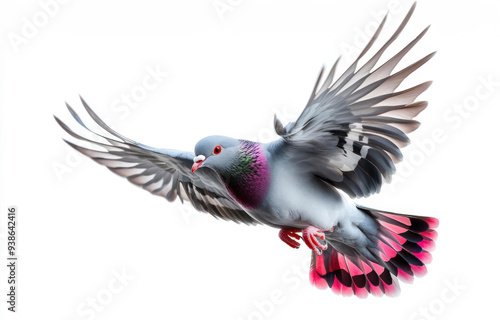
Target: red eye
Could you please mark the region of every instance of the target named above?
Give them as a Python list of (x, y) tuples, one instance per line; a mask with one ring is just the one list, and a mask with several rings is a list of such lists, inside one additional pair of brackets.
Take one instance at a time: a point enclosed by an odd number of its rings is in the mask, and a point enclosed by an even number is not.
[(213, 154), (215, 155), (219, 154), (222, 150), (222, 147), (220, 145), (216, 145), (218, 146), (215, 146), (213, 150)]

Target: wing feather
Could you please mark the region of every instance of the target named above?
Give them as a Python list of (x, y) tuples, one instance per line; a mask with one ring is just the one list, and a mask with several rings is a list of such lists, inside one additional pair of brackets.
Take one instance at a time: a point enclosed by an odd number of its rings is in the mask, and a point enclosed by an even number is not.
[[(167, 149), (158, 149), (138, 143), (116, 132), (103, 122), (82, 98), (81, 102), (94, 122), (103, 130), (104, 134), (99, 133), (89, 128), (75, 111), (67, 104), (68, 109), (74, 120), (94, 137), (89, 139), (77, 133), (55, 116), (58, 124), (72, 137), (86, 146), (65, 140), (69, 145), (84, 155), (105, 166), (112, 171), (155, 195), (161, 196), (169, 201), (174, 201), (177, 197), (182, 201), (189, 201), (197, 210), (209, 213), (215, 217), (240, 223), (251, 224), (258, 224), (228, 193), (218, 175), (210, 169), (201, 168), (194, 173), (191, 172), (193, 153)], [(107, 143), (100, 142), (99, 138)]]
[(395, 163), (400, 162), (403, 156), (400, 149), (409, 144), (407, 134), (418, 128), (419, 122), (412, 119), (428, 106), (426, 101), (415, 101), (430, 85), (430, 81), (402, 90), (396, 91), (406, 78), (432, 58), (435, 53), (429, 54), (397, 72), (393, 72), (405, 55), (420, 41), (427, 31), (427, 27), (397, 53), (373, 70), (385, 52), (403, 31), (415, 9), (415, 2), (397, 29), (390, 37), (362, 66), (358, 68), (359, 61), (374, 46), (386, 21), (385, 17), (367, 45), (354, 62), (334, 81), (334, 76), (339, 60), (336, 61), (323, 82), (320, 82), (325, 68), (321, 70), (308, 103), (297, 120), (285, 126), (275, 118), (276, 132), (285, 140), (284, 146), (290, 159), (300, 164), (300, 168), (344, 191), (353, 197), (363, 197), (380, 191), (383, 180), (390, 181), (391, 176), (395, 171)]

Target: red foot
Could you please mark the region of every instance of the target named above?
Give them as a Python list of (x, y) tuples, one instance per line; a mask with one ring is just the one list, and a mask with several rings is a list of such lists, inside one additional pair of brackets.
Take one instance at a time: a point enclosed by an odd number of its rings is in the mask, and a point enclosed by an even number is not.
[(279, 233), (279, 235), (280, 239), (288, 245), (293, 248), (298, 248), (301, 244), (296, 241), (291, 238), (300, 239), (300, 236), (296, 233), (302, 231), (299, 229), (281, 229)]
[[(325, 234), (320, 231), (324, 231), (324, 230), (317, 228), (313, 226), (309, 226), (302, 230), (302, 233), (303, 239), (307, 246), (316, 253), (316, 254), (321, 255), (321, 251), (318, 249), (325, 250), (327, 249), (327, 244), (323, 245), (319, 242), (317, 238), (322, 239), (320, 240), (325, 240)], [(327, 231), (332, 231), (333, 229), (333, 228), (329, 230)]]

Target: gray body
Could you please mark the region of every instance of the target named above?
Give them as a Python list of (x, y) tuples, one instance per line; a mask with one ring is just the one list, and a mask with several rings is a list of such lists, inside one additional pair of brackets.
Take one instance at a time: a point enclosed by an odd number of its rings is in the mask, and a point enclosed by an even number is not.
[(280, 228), (288, 227), (302, 229), (311, 225), (327, 230), (337, 225), (339, 219), (354, 218), (358, 210), (353, 201), (347, 198), (345, 194), (306, 172), (301, 172), (300, 168), (282, 152), (283, 140), (278, 140), (262, 146), (266, 153), (271, 169), (271, 182), (268, 195), (260, 207), (249, 212), (254, 218), (265, 224)]

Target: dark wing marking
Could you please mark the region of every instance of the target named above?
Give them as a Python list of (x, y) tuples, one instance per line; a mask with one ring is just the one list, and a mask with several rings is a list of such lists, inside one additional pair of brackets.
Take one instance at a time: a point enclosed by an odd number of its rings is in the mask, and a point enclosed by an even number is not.
[(321, 85), (322, 69), (307, 105), (297, 120), (284, 127), (275, 117), (276, 132), (283, 137), (290, 159), (298, 163), (308, 172), (344, 191), (352, 197), (364, 197), (379, 191), (384, 179), (389, 181), (395, 170), (394, 164), (402, 159), (401, 148), (410, 143), (406, 134), (418, 128), (419, 123), (412, 119), (428, 106), (426, 102), (415, 102), (416, 98), (429, 87), (430, 81), (402, 91), (395, 91), (404, 79), (430, 59), (434, 53), (428, 55), (398, 72), (393, 73), (394, 68), (427, 31), (428, 27), (404, 48), (376, 69), (372, 70), (384, 52), (401, 33), (414, 11), (415, 3), (411, 8), (399, 27), (386, 43), (363, 65), (356, 71), (359, 61), (372, 46), (379, 35), (386, 20), (384, 19), (367, 45), (356, 60), (337, 80), (333, 82), (337, 61)]
[[(132, 183), (145, 189), (154, 194), (165, 198), (169, 201), (173, 201), (178, 197), (183, 201), (189, 201), (197, 210), (209, 213), (215, 217), (233, 221), (238, 223), (253, 224), (259, 223), (250, 216), (246, 212), (227, 192), (219, 176), (213, 171), (207, 168), (201, 168), (194, 173), (190, 172), (194, 157), (193, 153), (167, 149), (159, 149), (140, 144), (121, 135), (106, 125), (82, 99), (82, 103), (92, 119), (111, 137), (97, 133), (88, 128), (75, 111), (68, 104), (67, 106), (74, 119), (89, 132), (96, 136), (91, 140), (78, 134), (55, 116), (56, 121), (68, 134), (77, 139), (83, 144), (90, 144), (88, 148), (65, 140), (70, 146), (119, 175), (126, 178)], [(97, 141), (102, 140), (106, 142)]]

